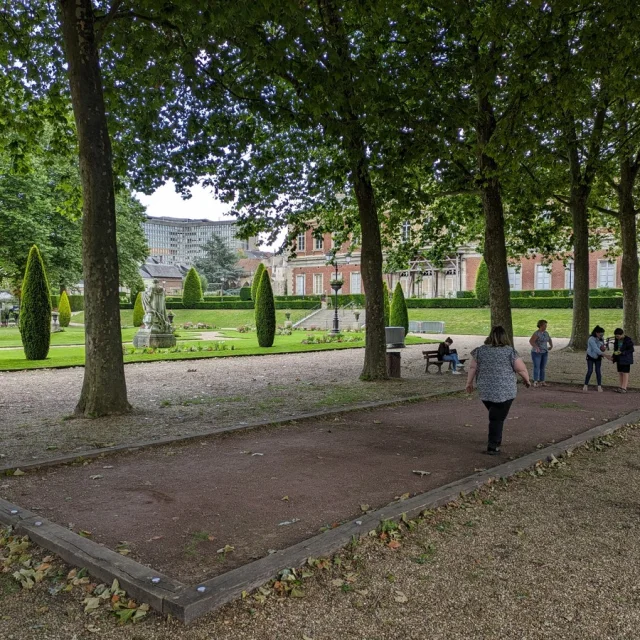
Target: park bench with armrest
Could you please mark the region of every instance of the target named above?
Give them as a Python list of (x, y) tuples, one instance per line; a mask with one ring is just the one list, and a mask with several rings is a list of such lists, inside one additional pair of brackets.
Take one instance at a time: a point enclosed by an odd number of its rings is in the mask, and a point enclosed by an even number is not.
[[(425, 369), (425, 373), (429, 373), (429, 369), (432, 365), (438, 368), (438, 374), (443, 374), (441, 369), (443, 364), (449, 364), (449, 369), (451, 369), (454, 364), (450, 361), (445, 361), (439, 360), (438, 355), (438, 349), (432, 350), (426, 350), (422, 352), (426, 363)], [(462, 368), (467, 359), (459, 358), (459, 362)]]

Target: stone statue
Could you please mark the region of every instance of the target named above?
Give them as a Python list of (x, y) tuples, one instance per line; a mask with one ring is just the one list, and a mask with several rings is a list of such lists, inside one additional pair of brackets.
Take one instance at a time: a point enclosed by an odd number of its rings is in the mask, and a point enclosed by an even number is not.
[(158, 280), (154, 279), (152, 285), (142, 293), (142, 301), (144, 312), (143, 323), (146, 328), (159, 333), (171, 333), (171, 327), (168, 321), (166, 312), (165, 293), (164, 288), (158, 285)]
[(159, 285), (158, 280), (154, 279), (151, 286), (143, 292), (141, 297), (144, 311), (143, 324), (134, 337), (133, 342), (136, 348), (148, 347), (157, 348), (168, 348), (176, 345), (176, 339), (167, 317), (165, 295), (164, 288)]

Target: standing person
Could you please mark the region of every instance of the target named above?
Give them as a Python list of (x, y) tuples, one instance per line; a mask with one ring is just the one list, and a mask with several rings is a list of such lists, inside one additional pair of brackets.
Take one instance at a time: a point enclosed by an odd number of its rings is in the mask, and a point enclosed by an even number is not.
[(533, 363), (533, 386), (549, 386), (545, 381), (545, 375), (548, 353), (553, 347), (552, 341), (547, 329), (548, 324), (546, 320), (539, 320), (537, 324), (538, 330), (533, 333), (529, 341), (532, 348), (531, 354)]
[(614, 351), (612, 360), (617, 364), (617, 370), (619, 374), (620, 386), (616, 391), (619, 393), (627, 393), (627, 388), (629, 377), (630, 367), (633, 363), (634, 344), (631, 338), (625, 335), (623, 329), (617, 327), (614, 332), (615, 341)]
[(602, 386), (601, 363), (603, 357), (607, 357), (604, 353), (606, 349), (603, 338), (605, 329), (597, 325), (593, 330), (588, 341), (586, 357), (587, 365), (587, 372), (583, 388), (583, 392), (587, 392), (590, 379), (595, 367), (597, 385), (597, 392), (603, 392)]
[(451, 351), (450, 346), (453, 342), (452, 338), (448, 337), (444, 342), (440, 343), (438, 350), (438, 360), (452, 363), (452, 369), (451, 373), (454, 375), (462, 375), (457, 369), (460, 364), (456, 350)]
[(473, 393), (475, 378), (480, 398), (489, 411), (489, 429), (487, 451), (488, 455), (497, 455), (500, 451), (504, 423), (517, 392), (517, 383), (516, 374), (521, 376), (526, 387), (531, 386), (527, 369), (522, 359), (512, 346), (505, 330), (502, 326), (494, 326), (483, 345), (471, 351), (472, 362), (469, 369), (466, 389), (467, 393)]

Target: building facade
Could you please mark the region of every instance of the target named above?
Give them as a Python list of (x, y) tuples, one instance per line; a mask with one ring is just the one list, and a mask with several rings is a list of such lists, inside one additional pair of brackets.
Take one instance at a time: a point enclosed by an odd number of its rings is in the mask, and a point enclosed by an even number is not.
[(215, 235), (221, 238), (230, 249), (237, 250), (251, 250), (256, 248), (256, 238), (244, 240), (237, 237), (237, 227), (235, 221), (231, 220), (215, 221), (203, 219), (182, 219), (170, 217), (154, 217), (148, 216), (143, 224), (143, 228), (149, 249), (149, 255), (160, 263), (172, 265), (184, 265), (191, 266), (196, 261), (204, 256), (203, 246)]
[[(390, 290), (400, 282), (406, 296), (422, 298), (455, 297), (458, 291), (474, 291), (476, 276), (482, 257), (475, 247), (460, 247), (456, 253), (437, 266), (426, 260), (413, 260), (406, 271), (384, 275)], [(312, 230), (308, 230), (297, 237), (296, 257), (289, 257), (290, 281), (289, 293), (296, 295), (327, 295), (332, 293), (330, 283), (335, 277), (335, 266), (327, 263), (327, 254), (333, 250), (331, 234), (326, 234), (321, 238), (315, 237)], [(533, 254), (518, 261), (511, 262), (508, 270), (511, 290), (573, 289), (573, 261), (569, 258), (566, 262), (555, 260), (549, 263), (540, 256)], [(621, 257), (608, 257), (606, 248), (590, 253), (590, 288), (621, 288)], [(361, 276), (360, 253), (357, 249), (350, 254), (350, 263), (346, 263), (348, 246), (344, 245), (336, 253), (336, 262), (338, 266), (338, 279), (344, 282), (340, 294), (365, 293)]]

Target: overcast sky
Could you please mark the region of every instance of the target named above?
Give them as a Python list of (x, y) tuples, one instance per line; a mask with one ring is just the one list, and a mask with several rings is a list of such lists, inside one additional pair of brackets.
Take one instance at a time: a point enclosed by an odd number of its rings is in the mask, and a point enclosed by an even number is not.
[(142, 204), (146, 206), (148, 215), (156, 217), (161, 216), (168, 216), (180, 218), (202, 218), (214, 220), (231, 219), (224, 213), (230, 211), (231, 206), (220, 202), (216, 199), (211, 190), (198, 186), (191, 189), (192, 197), (186, 201), (176, 192), (172, 181), (157, 189), (150, 197), (138, 192), (137, 196)]

